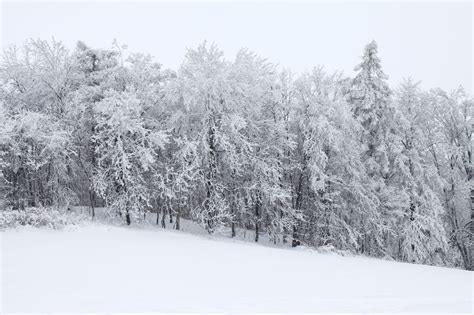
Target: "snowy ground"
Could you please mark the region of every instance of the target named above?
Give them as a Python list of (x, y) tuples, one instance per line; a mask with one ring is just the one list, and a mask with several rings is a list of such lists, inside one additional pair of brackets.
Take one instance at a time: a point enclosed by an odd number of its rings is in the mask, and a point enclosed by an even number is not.
[(360, 257), (346, 257), (330, 254), (320, 254), (304, 249), (274, 248), (245, 242), (150, 227), (144, 228), (122, 227), (94, 224), (61, 231), (31, 228), (23, 228), (1, 232), (1, 313), (21, 312), (228, 312), (383, 312), (472, 313), (473, 285), (473, 273), (460, 270), (399, 263)]

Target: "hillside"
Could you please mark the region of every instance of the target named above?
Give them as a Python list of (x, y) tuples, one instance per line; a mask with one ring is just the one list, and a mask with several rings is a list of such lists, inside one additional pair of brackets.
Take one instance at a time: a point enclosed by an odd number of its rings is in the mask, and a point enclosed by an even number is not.
[(116, 227), (98, 224), (60, 231), (31, 228), (22, 228), (0, 232), (2, 248), (1, 312), (196, 312), (419, 312), (472, 313), (473, 273), (461, 270), (399, 263), (361, 257), (344, 257), (333, 254), (322, 254), (302, 248), (292, 249), (258, 245), (247, 242), (154, 228)]

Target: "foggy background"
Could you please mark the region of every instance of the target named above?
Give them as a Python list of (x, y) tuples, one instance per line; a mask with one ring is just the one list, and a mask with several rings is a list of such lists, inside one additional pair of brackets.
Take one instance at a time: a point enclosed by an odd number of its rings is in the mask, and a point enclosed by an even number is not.
[(81, 1), (76, 2), (1, 1), (2, 48), (12, 44), (20, 44), (29, 38), (52, 39), (60, 40), (73, 49), (77, 40), (82, 40), (91, 47), (109, 48), (115, 38), (121, 43), (128, 45), (129, 51), (148, 53), (166, 67), (177, 69), (188, 47), (195, 47), (204, 40), (216, 43), (228, 59), (232, 59), (240, 48), (246, 47), (272, 62), (291, 69), (297, 74), (310, 69), (319, 64), (323, 65), (329, 70), (343, 70), (346, 75), (352, 76), (354, 66), (359, 62), (364, 45), (374, 38), (378, 43), (382, 66), (393, 88), (406, 76), (422, 82), (422, 88), (440, 87), (449, 91), (462, 84), (468, 92), (472, 92), (473, 54), (473, 35), (472, 26), (473, 6), (470, 1), (458, 2), (421, 2), (417, 3), (397, 2), (354, 2), (248, 1), (238, 2), (157, 1), (120, 3), (111, 1), (93, 3)]

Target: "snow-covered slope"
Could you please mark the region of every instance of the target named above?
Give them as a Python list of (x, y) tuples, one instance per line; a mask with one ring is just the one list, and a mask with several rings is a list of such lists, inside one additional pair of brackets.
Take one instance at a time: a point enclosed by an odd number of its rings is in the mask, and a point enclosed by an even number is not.
[(280, 249), (220, 238), (214, 238), (155, 228), (140, 229), (96, 224), (66, 231), (26, 228), (0, 232), (2, 246), (1, 313), (18, 312), (186, 312), (196, 311), (213, 312), (420, 312), (472, 313), (473, 273), (460, 270), (399, 263), (360, 257), (345, 257), (317, 253), (301, 249)]

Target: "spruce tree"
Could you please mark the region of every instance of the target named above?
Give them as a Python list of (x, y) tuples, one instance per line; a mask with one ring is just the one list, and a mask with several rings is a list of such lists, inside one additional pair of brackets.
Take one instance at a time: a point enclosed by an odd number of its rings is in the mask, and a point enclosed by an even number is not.
[(388, 159), (385, 152), (384, 144), (387, 128), (385, 123), (389, 121), (389, 117), (390, 109), (389, 105), (391, 92), (387, 83), (388, 78), (383, 71), (381, 67), (381, 61), (377, 54), (378, 52), (377, 43), (372, 40), (365, 48), (361, 63), (354, 69), (358, 72), (352, 83), (350, 94), (350, 99), (354, 116), (359, 120), (363, 128), (363, 132), (361, 138), (362, 143), (366, 145), (366, 158), (369, 163), (369, 175), (378, 172), (387, 173)]

